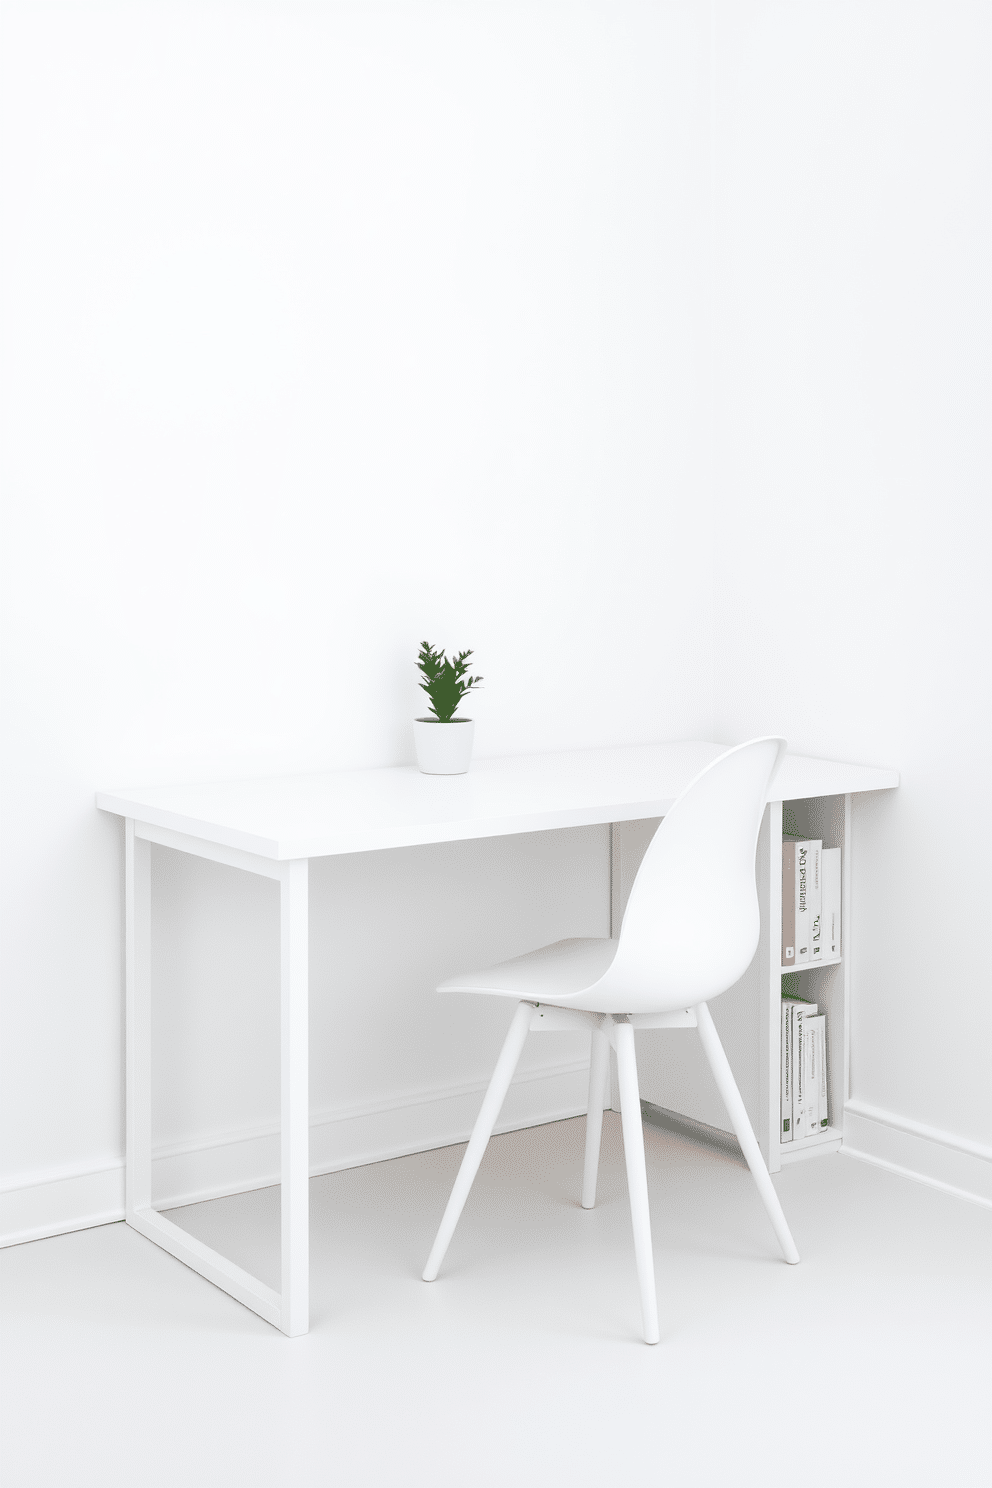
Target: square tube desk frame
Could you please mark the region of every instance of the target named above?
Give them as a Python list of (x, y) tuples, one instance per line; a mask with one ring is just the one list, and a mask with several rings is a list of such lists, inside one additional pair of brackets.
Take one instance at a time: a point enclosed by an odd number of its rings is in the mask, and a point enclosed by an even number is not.
[[(292, 1338), (309, 1331), (309, 1270), (308, 907), (309, 860), (276, 861), (126, 818), (125, 830), (126, 1042), (126, 1222)], [(276, 880), (280, 886), (281, 1289), (278, 1293), (153, 1209), (151, 1199), (151, 847), (154, 843)]]

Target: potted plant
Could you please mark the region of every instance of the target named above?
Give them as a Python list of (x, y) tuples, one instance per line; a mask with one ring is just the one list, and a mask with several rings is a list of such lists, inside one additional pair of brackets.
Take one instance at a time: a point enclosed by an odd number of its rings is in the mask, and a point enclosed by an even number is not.
[(471, 758), (474, 729), (474, 720), (453, 717), (464, 697), (482, 683), (482, 677), (467, 675), (471, 649), (457, 654), (451, 659), (425, 641), (421, 645), (416, 662), (423, 679), (418, 684), (428, 695), (432, 716), (414, 720), (414, 731), (417, 762), (421, 772), (429, 774), (459, 774), (467, 772)]

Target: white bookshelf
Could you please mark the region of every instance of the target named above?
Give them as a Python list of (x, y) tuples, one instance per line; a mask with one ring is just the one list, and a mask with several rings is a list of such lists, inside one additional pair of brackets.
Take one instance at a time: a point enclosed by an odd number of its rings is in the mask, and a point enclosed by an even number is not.
[[(770, 803), (763, 826), (759, 854), (768, 854), (763, 866), (762, 919), (763, 1006), (762, 1041), (765, 1053), (760, 1074), (759, 1140), (771, 1172), (779, 1171), (783, 1165), (839, 1150), (843, 1142), (844, 1110), (848, 1095), (850, 1019), (851, 847), (851, 798), (850, 794)], [(783, 834), (822, 840), (824, 847), (841, 849), (842, 898), (841, 907), (841, 957), (795, 970), (781, 966), (782, 902), (781, 867)], [(799, 1141), (783, 1142), (780, 1135), (781, 1109), (780, 1041), (783, 983), (826, 1014), (829, 1127)]]

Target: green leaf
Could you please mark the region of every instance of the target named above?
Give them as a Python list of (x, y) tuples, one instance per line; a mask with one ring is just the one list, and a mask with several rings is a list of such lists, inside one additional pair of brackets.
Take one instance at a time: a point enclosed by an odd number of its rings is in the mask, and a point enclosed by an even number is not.
[(465, 676), (472, 651), (468, 650), (456, 654), (453, 661), (449, 661), (444, 652), (431, 646), (429, 642), (425, 641), (421, 643), (416, 663), (424, 679), (418, 685), (427, 693), (431, 703), (431, 710), (440, 722), (451, 721), (463, 698), (482, 683), (483, 677)]

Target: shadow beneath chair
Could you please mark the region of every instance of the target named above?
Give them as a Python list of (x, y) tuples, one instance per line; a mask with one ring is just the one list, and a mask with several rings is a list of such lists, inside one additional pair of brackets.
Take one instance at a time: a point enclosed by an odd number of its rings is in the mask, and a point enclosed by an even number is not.
[(672, 1132), (719, 1151), (746, 1168), (747, 1164), (737, 1137), (732, 1133), (642, 1099), (640, 1103), (643, 1120), (653, 1126)]

